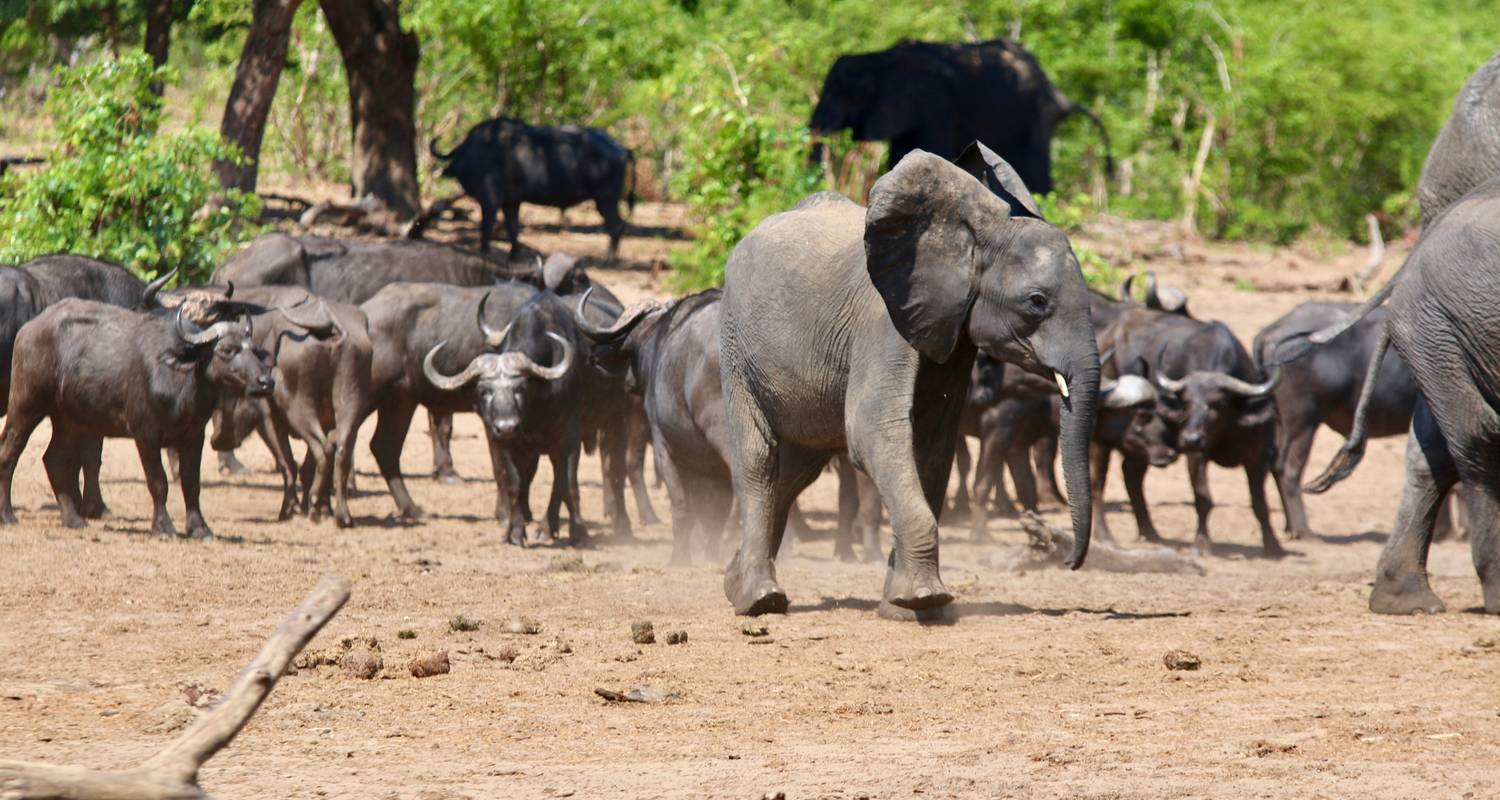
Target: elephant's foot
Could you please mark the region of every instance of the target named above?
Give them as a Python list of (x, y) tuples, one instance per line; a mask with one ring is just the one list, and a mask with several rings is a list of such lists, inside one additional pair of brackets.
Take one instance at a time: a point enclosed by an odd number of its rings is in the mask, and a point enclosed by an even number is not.
[(1369, 601), (1369, 609), (1375, 613), (1395, 615), (1436, 614), (1446, 612), (1446, 605), (1431, 589), (1424, 575), (1412, 574), (1407, 576), (1387, 578), (1383, 576), (1378, 576)]
[(951, 624), (957, 620), (952, 605), (916, 610), (899, 607), (883, 600), (877, 606), (876, 613), (881, 618), (894, 621), (907, 622)]
[(738, 553), (726, 570), (724, 582), (725, 594), (734, 607), (736, 614), (747, 616), (758, 616), (766, 614), (785, 614), (789, 605), (789, 599), (776, 580), (774, 565), (769, 559), (747, 564)]
[(904, 565), (899, 561), (888, 570), (883, 596), (884, 601), (901, 608), (916, 610), (937, 608), (949, 604), (953, 599), (939, 576), (936, 564)]

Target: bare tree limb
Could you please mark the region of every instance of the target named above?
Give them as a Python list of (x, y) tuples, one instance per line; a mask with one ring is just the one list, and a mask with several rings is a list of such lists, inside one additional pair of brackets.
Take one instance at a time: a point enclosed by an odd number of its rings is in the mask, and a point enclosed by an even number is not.
[(1375, 214), (1371, 213), (1365, 216), (1369, 242), (1369, 255), (1365, 264), (1354, 277), (1354, 286), (1359, 292), (1364, 292), (1365, 288), (1378, 271), (1383, 261), (1385, 253), (1385, 247), (1381, 233), (1378, 219)]
[(326, 575), (303, 601), (279, 626), (213, 711), (198, 720), (177, 740), (137, 768), (120, 771), (97, 771), (78, 766), (58, 766), (0, 760), (0, 800), (204, 800), (209, 796), (196, 784), (200, 767), (233, 739), (256, 712), (293, 659), (348, 600), (352, 586), (346, 578)]
[(1184, 211), (1182, 227), (1185, 232), (1192, 232), (1195, 228), (1195, 220), (1202, 177), (1212, 145), (1216, 127), (1216, 115), (1210, 114), (1203, 130), (1194, 162), (1190, 175), (1185, 179), (1184, 190)]

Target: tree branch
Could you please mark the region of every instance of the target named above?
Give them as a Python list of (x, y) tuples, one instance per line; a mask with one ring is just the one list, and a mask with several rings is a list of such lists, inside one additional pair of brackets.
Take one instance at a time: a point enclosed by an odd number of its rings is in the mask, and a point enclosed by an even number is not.
[(0, 800), (200, 800), (208, 797), (197, 785), (198, 770), (233, 739), (255, 713), (293, 659), (346, 602), (350, 595), (350, 581), (338, 576), (325, 576), (305, 599), (283, 621), (212, 712), (201, 718), (173, 743), (136, 769), (120, 771), (97, 771), (77, 766), (57, 766), (0, 760)]

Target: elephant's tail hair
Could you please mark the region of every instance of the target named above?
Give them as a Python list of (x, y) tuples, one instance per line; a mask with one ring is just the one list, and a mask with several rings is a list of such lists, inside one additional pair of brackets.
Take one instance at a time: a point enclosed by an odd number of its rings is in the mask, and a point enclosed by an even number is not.
[(1107, 176), (1114, 177), (1114, 166), (1110, 138), (1107, 130), (1098, 116), (1086, 107), (1080, 104), (1070, 102), (1066, 113), (1070, 114), (1075, 113), (1081, 114), (1091, 121), (1099, 132), (1105, 151), (1105, 168)]
[(1368, 437), (1368, 416), (1378, 376), (1390, 343), (1388, 326), (1382, 323), (1365, 375), (1348, 439), (1328, 467), (1321, 474), (1305, 487), (1306, 491), (1313, 494), (1321, 494), (1351, 474), (1363, 458)]

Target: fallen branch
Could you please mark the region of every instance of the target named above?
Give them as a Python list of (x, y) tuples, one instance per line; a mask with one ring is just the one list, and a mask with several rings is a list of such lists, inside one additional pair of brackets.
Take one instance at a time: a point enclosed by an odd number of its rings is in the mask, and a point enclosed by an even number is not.
[(13, 166), (36, 165), (45, 163), (45, 159), (40, 157), (15, 156), (0, 157), (0, 176), (3, 176), (9, 168)]
[[(1050, 525), (1032, 511), (1022, 514), (1021, 523), (1028, 537), (1028, 546), (1002, 548), (984, 559), (985, 565), (995, 569), (1018, 572), (1046, 567), (1063, 568), (1064, 557), (1073, 548), (1073, 537), (1069, 532)], [(1124, 573), (1191, 574), (1202, 575), (1205, 571), (1198, 561), (1166, 547), (1124, 549), (1096, 539), (1091, 546), (1083, 569)]]
[(350, 596), (350, 582), (343, 577), (325, 576), (301, 604), (285, 619), (211, 712), (198, 720), (181, 737), (137, 768), (120, 771), (98, 771), (79, 766), (60, 766), (0, 760), (0, 800), (204, 800), (209, 796), (196, 784), (201, 766), (230, 742), (248, 722), (295, 657), (318, 632), (338, 612)]

